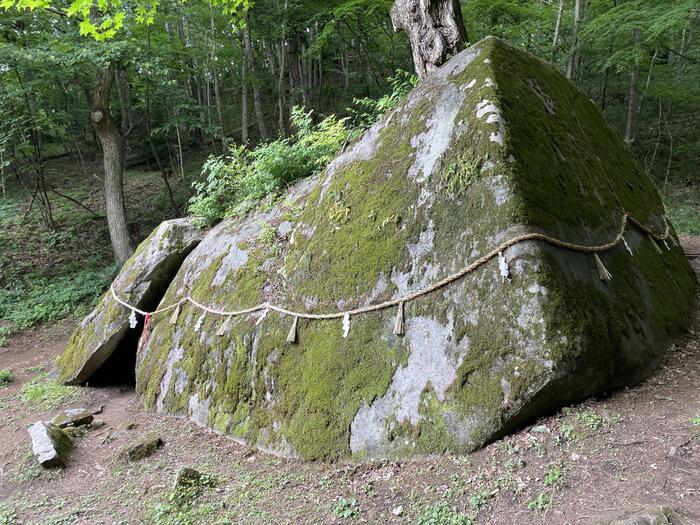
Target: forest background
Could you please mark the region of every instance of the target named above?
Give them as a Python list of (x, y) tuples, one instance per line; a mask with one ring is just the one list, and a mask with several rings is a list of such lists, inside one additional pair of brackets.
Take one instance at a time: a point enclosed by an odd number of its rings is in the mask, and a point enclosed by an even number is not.
[[(9, 333), (87, 311), (134, 248), (162, 220), (191, 214), (204, 226), (248, 211), (267, 195), (281, 195), (289, 183), (322, 170), (334, 155), (391, 107), (416, 83), (407, 37), (394, 31), (388, 14), (393, 0), (262, 0), (221, 3), (165, 1), (147, 6), (122, 2), (116, 10), (70, 17), (84, 2), (55, 3), (0, 1), (0, 347)], [(462, 9), (470, 43), (492, 33), (554, 65), (599, 105), (611, 126), (619, 131), (664, 198), (669, 215), (680, 234), (700, 235), (700, 42), (700, 5), (697, 0), (468, 0)]]

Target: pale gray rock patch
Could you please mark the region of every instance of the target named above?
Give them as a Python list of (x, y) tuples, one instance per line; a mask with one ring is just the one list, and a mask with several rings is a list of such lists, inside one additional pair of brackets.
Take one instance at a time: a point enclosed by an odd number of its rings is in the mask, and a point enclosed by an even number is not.
[(429, 385), (440, 402), (444, 400), (446, 390), (456, 377), (456, 372), (467, 350), (468, 340), (463, 342), (464, 347), (457, 349), (450, 343), (454, 322), (450, 315), (448, 325), (441, 325), (438, 321), (425, 317), (417, 317), (407, 322), (406, 335), (410, 349), (410, 355), (407, 365), (397, 369), (387, 393), (374, 401), (371, 405), (363, 405), (356, 415), (351, 426), (350, 448), (354, 452), (364, 450), (378, 452), (391, 447), (387, 435), (387, 427), (394, 420), (399, 424), (407, 422), (415, 426), (420, 421), (419, 408), (421, 395)]

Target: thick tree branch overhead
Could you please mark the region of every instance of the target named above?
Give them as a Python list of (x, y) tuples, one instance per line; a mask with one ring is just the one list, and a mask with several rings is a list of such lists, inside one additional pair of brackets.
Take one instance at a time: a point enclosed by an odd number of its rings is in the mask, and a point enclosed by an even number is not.
[(416, 73), (420, 79), (424, 79), (452, 56), (464, 48), (467, 40), (467, 34), (465, 29), (459, 0), (396, 0), (391, 8), (390, 15), (395, 31), (405, 31), (409, 36)]

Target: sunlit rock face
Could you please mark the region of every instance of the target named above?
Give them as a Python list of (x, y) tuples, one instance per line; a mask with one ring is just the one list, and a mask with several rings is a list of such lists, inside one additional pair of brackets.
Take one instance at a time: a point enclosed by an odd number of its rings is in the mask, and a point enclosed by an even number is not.
[[(660, 362), (670, 338), (686, 329), (695, 294), (695, 278), (681, 250), (670, 243), (660, 255), (645, 234), (631, 226), (624, 235), (633, 257), (622, 244), (600, 255), (613, 280), (601, 282), (592, 256), (533, 241), (519, 243), (504, 251), (510, 280), (502, 278), (497, 257), (460, 280), (405, 303), (405, 335), (393, 335), (396, 307), (354, 316), (346, 338), (341, 321), (299, 320), (297, 343), (285, 342), (292, 319), (273, 312), (235, 317), (223, 335), (216, 334), (225, 319), (186, 305), (175, 324), (158, 315), (137, 359), (137, 390), (147, 408), (186, 416), (260, 448), (291, 456), (323, 460), (467, 452), (563, 404), (641, 380)], [(625, 210), (658, 233), (664, 233), (663, 206), (650, 180), (638, 170), (621, 140), (608, 128), (597, 108), (554, 68), (494, 38), (487, 38), (456, 56), (426, 80), (317, 177), (298, 184), (284, 201), (262, 207), (246, 219), (222, 221), (187, 257), (160, 304), (165, 306), (188, 296), (217, 310), (238, 310), (268, 301), (300, 312), (329, 313), (380, 303), (428, 286), (472, 263), (502, 242), (530, 231), (585, 245), (603, 244), (616, 236)]]

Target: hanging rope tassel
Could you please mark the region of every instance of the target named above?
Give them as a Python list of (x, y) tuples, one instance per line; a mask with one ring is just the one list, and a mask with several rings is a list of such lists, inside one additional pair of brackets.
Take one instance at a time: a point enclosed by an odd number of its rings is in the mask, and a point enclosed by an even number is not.
[(658, 254), (662, 254), (663, 252), (655, 240), (651, 235), (648, 235), (649, 239), (654, 247)]
[(626, 240), (624, 236), (622, 236), (622, 241), (625, 247), (631, 256), (633, 256), (633, 253), (631, 248)]
[(205, 314), (206, 313), (202, 313), (202, 314), (198, 319), (196, 322), (194, 329), (195, 332), (200, 332), (204, 320)]
[(399, 302), (398, 309), (394, 327), (394, 332), (393, 330), (394, 335), (401, 336), (405, 335), (404, 311), (404, 302)]
[(138, 323), (135, 310), (131, 310), (131, 313), (128, 319), (129, 323), (131, 329), (137, 328), (136, 327)]
[(498, 255), (499, 259), (499, 268), (500, 274), (502, 278), (502, 282), (509, 281), (510, 283), (509, 271), (509, 267), (507, 262), (501, 251)]
[(148, 340), (150, 332), (152, 315), (148, 312), (145, 316), (144, 326), (143, 330), (138, 346), (138, 351), (140, 351), (146, 344)]
[(180, 312), (181, 307), (180, 303), (178, 303), (170, 319), (170, 324), (174, 325), (178, 323), (177, 322)]
[(343, 337), (347, 339), (350, 329), (351, 323), (350, 318), (350, 314), (346, 313), (343, 318)]
[(229, 315), (221, 325), (217, 331), (217, 336), (223, 336), (228, 330), (230, 326), (231, 322), (233, 316)]
[(261, 315), (257, 320), (255, 324), (256, 327), (260, 325), (264, 320), (267, 316), (269, 312), (269, 308), (266, 308)]
[(298, 316), (295, 316), (291, 327), (289, 332), (287, 336), (287, 342), (292, 344), (297, 342), (298, 320)]
[(612, 279), (612, 275), (606, 268), (596, 252), (593, 252), (593, 256), (595, 260), (596, 265), (600, 279), (604, 281)]

